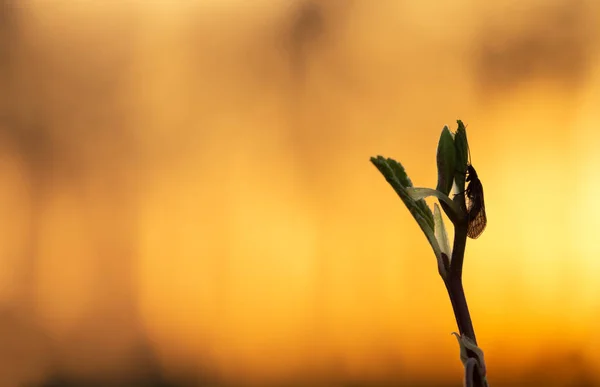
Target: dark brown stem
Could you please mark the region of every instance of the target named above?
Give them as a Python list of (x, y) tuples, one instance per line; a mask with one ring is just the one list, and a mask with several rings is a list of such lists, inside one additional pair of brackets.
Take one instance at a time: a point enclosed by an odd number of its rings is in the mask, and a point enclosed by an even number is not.
[(465, 335), (473, 340), (473, 342), (477, 345), (475, 334), (463, 287), (461, 278), (449, 278), (445, 283), (453, 309), (459, 331), (461, 335)]
[(447, 278), (444, 281), (450, 298), (460, 334), (465, 335), (472, 339), (475, 344), (477, 344), (476, 338), (465, 295), (462, 283), (462, 273), (467, 234), (466, 226), (458, 225), (455, 229), (455, 234), (450, 271)]
[[(476, 337), (467, 302), (462, 282), (462, 272), (467, 236), (467, 229), (466, 224), (456, 224), (452, 258), (448, 275), (444, 280), (449, 296), (459, 331), (460, 335), (469, 337), (477, 346)], [(478, 365), (476, 368), (478, 377), (474, 378), (474, 387), (483, 387), (481, 376), (482, 371)], [(476, 354), (467, 349), (468, 357), (477, 359)]]

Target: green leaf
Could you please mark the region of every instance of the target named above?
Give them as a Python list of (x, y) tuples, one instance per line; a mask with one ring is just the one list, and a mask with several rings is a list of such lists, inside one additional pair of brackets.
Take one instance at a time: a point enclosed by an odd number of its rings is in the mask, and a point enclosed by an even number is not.
[[(426, 227), (433, 232), (434, 226), (433, 214), (424, 200), (413, 200), (405, 189), (413, 186), (411, 181), (402, 165), (396, 161), (390, 158), (385, 158), (379, 155), (377, 158), (371, 157), (371, 161), (383, 175), (401, 199), (418, 222), (422, 229)], [(416, 218), (418, 214), (419, 219)]]
[(401, 164), (390, 158), (385, 158), (380, 155), (376, 158), (372, 156), (370, 160), (383, 175), (404, 203), (421, 228), (434, 251), (436, 258), (440, 275), (445, 279), (446, 271), (442, 254), (441, 248), (435, 236), (435, 227), (433, 215), (431, 210), (423, 199), (415, 199), (409, 194), (408, 189), (412, 189), (412, 183)]
[(450, 193), (453, 183), (456, 170), (456, 150), (454, 141), (454, 137), (447, 126), (444, 126), (438, 143), (437, 156), (438, 180), (436, 189), (447, 195)]
[(406, 189), (409, 195), (415, 200), (424, 199), (427, 197), (433, 196), (439, 199), (440, 203), (446, 207), (446, 211), (448, 215), (451, 220), (456, 219), (461, 215), (461, 211), (457, 204), (453, 201), (445, 194), (437, 190), (429, 188), (424, 188), (408, 187)]
[(440, 246), (442, 252), (449, 258), (451, 257), (451, 251), (449, 239), (446, 230), (442, 215), (441, 214), (440, 207), (434, 202), (434, 212), (435, 230), (434, 234)]
[(393, 159), (387, 159), (382, 156), (377, 156), (377, 158), (371, 156), (371, 161), (377, 168), (400, 197), (410, 212), (414, 217), (418, 214), (424, 223), (421, 227), (426, 226), (433, 231), (433, 214), (430, 209), (425, 200), (413, 200), (406, 191), (406, 188), (413, 186), (402, 164)]
[(465, 183), (466, 173), (468, 161), (468, 144), (466, 132), (466, 128), (461, 120), (457, 120), (458, 126), (457, 132), (456, 132), (454, 137), (454, 141), (456, 152), (455, 181), (457, 187), (459, 192), (463, 192), (465, 189)]

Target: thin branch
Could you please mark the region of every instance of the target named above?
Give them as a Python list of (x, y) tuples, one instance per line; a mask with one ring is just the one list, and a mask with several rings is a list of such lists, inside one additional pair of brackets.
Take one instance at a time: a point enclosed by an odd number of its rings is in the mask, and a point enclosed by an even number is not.
[[(455, 317), (460, 334), (468, 337), (477, 345), (476, 337), (468, 306), (462, 282), (462, 273), (467, 236), (467, 226), (462, 224), (457, 224), (455, 228), (455, 236), (449, 275), (443, 280), (447, 289)], [(470, 387), (483, 387), (482, 380), (481, 370), (475, 353), (467, 348), (469, 359), (465, 365), (465, 386)], [(475, 378), (475, 369), (478, 375)]]
[(457, 225), (455, 232), (454, 243), (450, 268), (450, 273), (444, 281), (450, 298), (460, 334), (465, 335), (472, 339), (475, 344), (477, 344), (476, 338), (462, 283), (462, 272), (467, 234), (466, 226)]

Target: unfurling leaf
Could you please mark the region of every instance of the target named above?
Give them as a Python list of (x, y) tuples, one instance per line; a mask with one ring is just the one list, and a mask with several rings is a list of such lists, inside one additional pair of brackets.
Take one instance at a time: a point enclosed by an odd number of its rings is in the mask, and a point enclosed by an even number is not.
[(451, 257), (451, 251), (450, 244), (448, 236), (440, 209), (436, 202), (434, 205), (434, 212), (435, 234), (436, 238), (440, 246), (441, 250), (447, 257)]
[(437, 154), (438, 181), (436, 189), (448, 195), (452, 189), (454, 178), (456, 171), (456, 150), (454, 141), (454, 137), (447, 126), (445, 126), (442, 131), (438, 145)]
[(377, 158), (371, 157), (371, 161), (383, 175), (404, 203), (417, 222), (427, 238), (435, 253), (438, 265), (438, 270), (441, 275), (445, 276), (445, 267), (441, 248), (435, 236), (435, 227), (433, 214), (424, 199), (412, 197), (409, 193), (409, 190), (413, 190), (412, 183), (401, 164), (392, 159), (379, 156)]
[(377, 158), (371, 157), (371, 161), (383, 175), (388, 182), (393, 188), (415, 218), (423, 230), (434, 230), (434, 222), (431, 210), (423, 199), (417, 200), (411, 198), (406, 189), (412, 187), (412, 183), (402, 165), (396, 161), (390, 158), (385, 158), (379, 155)]
[(458, 192), (464, 192), (465, 188), (465, 180), (468, 162), (468, 144), (466, 132), (466, 128), (461, 120), (457, 120), (458, 128), (456, 132), (454, 137), (454, 141), (456, 152), (455, 178), (455, 182), (458, 190)]

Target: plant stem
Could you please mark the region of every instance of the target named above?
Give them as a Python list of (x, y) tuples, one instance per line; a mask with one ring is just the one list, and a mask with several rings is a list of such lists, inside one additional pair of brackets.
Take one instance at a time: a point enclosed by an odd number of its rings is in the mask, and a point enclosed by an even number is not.
[(445, 284), (450, 298), (460, 334), (465, 335), (473, 340), (474, 343), (477, 344), (474, 330), (467, 303), (461, 278), (450, 278)]
[(465, 335), (472, 339), (475, 344), (477, 344), (475, 334), (466, 299), (462, 282), (462, 273), (467, 234), (467, 230), (466, 225), (459, 224), (455, 229), (454, 243), (449, 275), (444, 281), (450, 298), (460, 334)]
[[(467, 224), (456, 224), (454, 242), (450, 270), (447, 277), (444, 280), (449, 296), (459, 331), (460, 335), (464, 335), (468, 337), (477, 345), (476, 337), (467, 302), (462, 282), (462, 272), (467, 236)], [(474, 378), (474, 387), (482, 387), (481, 377)], [(467, 349), (469, 357), (476, 358), (476, 354)], [(482, 372), (477, 365), (476, 369), (478, 373)]]

